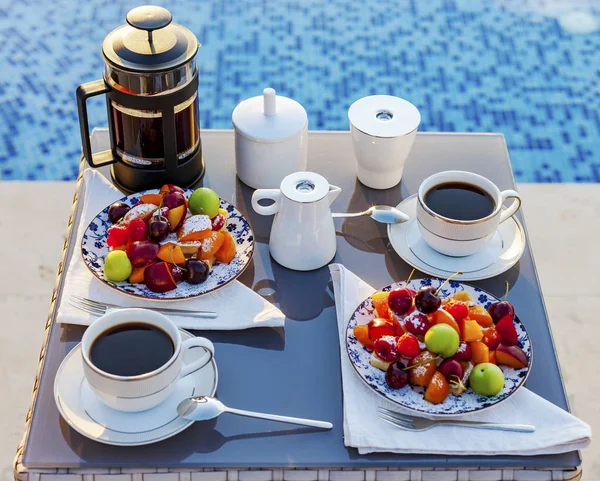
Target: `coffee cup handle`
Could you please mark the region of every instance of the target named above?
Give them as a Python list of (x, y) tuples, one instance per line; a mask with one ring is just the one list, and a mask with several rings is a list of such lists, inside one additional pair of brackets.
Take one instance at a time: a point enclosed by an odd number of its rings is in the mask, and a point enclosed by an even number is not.
[(521, 206), (521, 200), (520, 195), (516, 191), (512, 190), (507, 190), (502, 192), (501, 191), (502, 203), (503, 203), (508, 199), (514, 199), (513, 203), (509, 206), (506, 210), (502, 211), (500, 218), (500, 223), (504, 222), (504, 221), (513, 216), (516, 212)]
[(184, 377), (202, 368), (212, 361), (214, 354), (214, 345), (209, 339), (196, 337), (185, 340), (182, 344), (182, 351), (195, 347), (202, 347), (206, 352), (202, 357), (190, 363), (184, 363), (180, 372), (180, 378)]

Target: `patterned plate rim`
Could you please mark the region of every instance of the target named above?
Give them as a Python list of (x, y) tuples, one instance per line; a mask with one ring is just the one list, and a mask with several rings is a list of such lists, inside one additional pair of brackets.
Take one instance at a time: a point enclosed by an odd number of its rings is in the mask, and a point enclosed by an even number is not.
[[(154, 301), (178, 301), (191, 299), (212, 293), (228, 285), (243, 274), (250, 264), (253, 258), (255, 246), (255, 239), (253, 230), (251, 225), (246, 217), (236, 206), (224, 199), (219, 199), (227, 204), (237, 211), (249, 227), (249, 232), (253, 239), (249, 249), (248, 260), (237, 273), (224, 283), (209, 290), (195, 294), (191, 294), (187, 296), (171, 297), (150, 297), (128, 292), (113, 285), (105, 279), (101, 278), (89, 265), (83, 253), (83, 246), (85, 234), (90, 230), (90, 227), (104, 210), (115, 202), (122, 202), (132, 196), (140, 196), (157, 189), (151, 189), (143, 191), (125, 196), (117, 200), (112, 202), (100, 210), (90, 222), (84, 232), (80, 245), (80, 253), (85, 264), (89, 271), (100, 281), (105, 285), (121, 293), (132, 297)], [(185, 189), (186, 194), (190, 192), (190, 189)]]
[[(505, 397), (494, 402), (491, 405), (459, 413), (433, 413), (407, 406), (381, 392), (370, 384), (361, 374), (352, 359), (349, 349), (348, 336), (351, 323), (358, 311), (365, 302), (372, 299), (372, 294), (361, 301), (348, 320), (345, 330), (345, 337), (346, 353), (356, 374), (374, 393), (400, 407), (409, 411), (420, 414), (425, 414), (431, 417), (441, 418), (458, 417), (481, 412), (494, 407), (508, 399), (524, 385), (529, 376), (533, 362), (533, 344), (530, 336), (523, 322), (515, 314), (515, 318), (519, 323), (523, 329), (529, 342), (530, 351), (529, 360), (525, 375), (521, 379), (517, 386)], [(376, 291), (377, 292), (390, 288), (404, 286), (406, 282), (400, 282), (387, 285)], [(495, 296), (482, 288), (476, 288), (480, 291), (495, 301), (500, 300)], [(457, 280), (456, 282), (462, 285), (467, 285)], [(418, 281), (422, 279), (413, 279), (410, 281)], [(473, 285), (468, 287), (474, 288)]]

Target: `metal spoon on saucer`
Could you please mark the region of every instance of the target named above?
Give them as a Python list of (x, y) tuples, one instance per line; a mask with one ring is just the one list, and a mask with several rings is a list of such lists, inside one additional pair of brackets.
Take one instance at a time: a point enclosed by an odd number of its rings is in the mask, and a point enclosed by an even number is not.
[(254, 412), (226, 407), (222, 402), (215, 398), (206, 396), (200, 396), (183, 400), (177, 407), (177, 411), (179, 415), (188, 420), (199, 421), (209, 420), (217, 417), (223, 413), (229, 413), (239, 415), (288, 423), (308, 426), (325, 429), (330, 429), (333, 427), (332, 423), (321, 421), (291, 417)]
[(332, 218), (348, 218), (364, 216), (368, 215), (378, 222), (388, 224), (396, 224), (408, 221), (411, 218), (403, 212), (392, 206), (380, 205), (375, 205), (362, 212), (356, 213), (333, 213)]

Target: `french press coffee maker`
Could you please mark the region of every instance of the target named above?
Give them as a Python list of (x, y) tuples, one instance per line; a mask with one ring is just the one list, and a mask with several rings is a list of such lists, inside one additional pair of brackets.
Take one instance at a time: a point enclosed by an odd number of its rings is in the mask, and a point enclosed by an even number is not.
[[(103, 79), (80, 85), (77, 90), (77, 99), (84, 157), (92, 168), (111, 164), (112, 181), (123, 191), (132, 192), (158, 187), (166, 183), (172, 183), (183, 187), (191, 185), (198, 181), (204, 173), (199, 124), (198, 73), (194, 60), (199, 44), (194, 34), (183, 26), (172, 23), (172, 16), (168, 10), (155, 6), (141, 6), (129, 11), (126, 18), (128, 25), (121, 26), (109, 33), (101, 46), (105, 65)], [(106, 93), (106, 100), (111, 149), (92, 154), (90, 141), (86, 99)]]

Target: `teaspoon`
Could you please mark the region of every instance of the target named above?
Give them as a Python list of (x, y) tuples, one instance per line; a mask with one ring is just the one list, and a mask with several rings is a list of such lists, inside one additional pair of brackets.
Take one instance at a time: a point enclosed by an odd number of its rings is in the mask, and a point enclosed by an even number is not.
[(345, 218), (358, 217), (368, 215), (379, 223), (392, 224), (402, 223), (407, 221), (411, 218), (403, 212), (392, 206), (380, 205), (375, 205), (362, 212), (354, 213), (333, 213), (332, 218)]
[(206, 396), (200, 396), (183, 400), (177, 407), (177, 411), (179, 415), (188, 420), (199, 421), (209, 420), (217, 417), (221, 414), (225, 412), (238, 415), (302, 425), (325, 429), (330, 429), (333, 427), (332, 423), (321, 421), (291, 417), (254, 412), (226, 407), (222, 402), (215, 398)]

